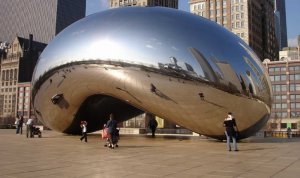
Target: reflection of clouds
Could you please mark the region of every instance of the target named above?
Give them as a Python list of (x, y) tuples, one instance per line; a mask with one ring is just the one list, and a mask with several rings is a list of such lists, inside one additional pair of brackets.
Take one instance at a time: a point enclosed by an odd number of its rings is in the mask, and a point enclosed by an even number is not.
[(153, 49), (155, 48), (151, 45), (147, 44), (146, 47), (147, 48)]

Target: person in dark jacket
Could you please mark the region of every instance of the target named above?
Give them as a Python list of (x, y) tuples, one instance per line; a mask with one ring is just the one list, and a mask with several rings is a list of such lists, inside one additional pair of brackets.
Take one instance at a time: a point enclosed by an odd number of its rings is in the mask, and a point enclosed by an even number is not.
[(229, 112), (227, 117), (225, 119), (223, 125), (226, 128), (225, 133), (227, 141), (227, 150), (230, 151), (231, 151), (231, 147), (230, 142), (232, 138), (233, 143), (234, 151), (238, 151), (237, 146), (236, 138), (237, 134), (237, 129), (238, 131), (235, 119), (233, 117), (231, 112)]
[(155, 118), (153, 117), (152, 116), (149, 120), (149, 121), (148, 125), (151, 130), (152, 134), (152, 137), (155, 137), (155, 132), (158, 125), (158, 124)]
[(117, 141), (117, 131), (118, 133), (117, 128), (117, 122), (118, 121), (114, 120), (114, 115), (112, 112), (109, 117), (109, 121), (108, 119), (106, 126), (108, 128), (108, 132), (110, 135), (109, 143), (110, 141), (109, 147), (113, 149), (114, 149), (115, 145), (116, 147)]
[(24, 119), (22, 115), (19, 121), (18, 127), (19, 131), (19, 132), (22, 136), (23, 127)]

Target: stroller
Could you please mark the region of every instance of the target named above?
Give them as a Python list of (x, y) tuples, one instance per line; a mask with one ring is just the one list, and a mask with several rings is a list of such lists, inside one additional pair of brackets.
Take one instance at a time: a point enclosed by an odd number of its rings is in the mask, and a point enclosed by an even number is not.
[(106, 139), (107, 142), (105, 143), (104, 147), (115, 148), (113, 147), (112, 146), (112, 140), (114, 139), (115, 145), (117, 148), (118, 146), (118, 140), (120, 139), (119, 136), (119, 129), (116, 129), (115, 137), (116, 138), (111, 138), (111, 136), (108, 132), (108, 128), (104, 127), (102, 131), (102, 139)]
[(34, 135), (38, 135), (39, 139), (40, 138), (42, 137), (42, 132), (41, 134), (40, 128), (33, 126), (32, 127), (32, 137), (34, 137)]

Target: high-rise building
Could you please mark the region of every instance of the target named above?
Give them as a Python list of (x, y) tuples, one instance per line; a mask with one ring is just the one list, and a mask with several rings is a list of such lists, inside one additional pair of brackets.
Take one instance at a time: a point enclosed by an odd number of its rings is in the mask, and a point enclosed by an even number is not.
[(23, 37), (27, 38), (29, 34), (33, 34), (36, 41), (44, 43), (49, 43), (53, 38), (56, 35), (65, 28), (74, 22), (84, 17), (85, 17), (86, 0), (20, 0), (0, 0), (0, 22), (1, 26), (0, 31), (0, 41), (5, 42), (3, 41), (11, 42), (17, 36)]
[(297, 60), (292, 60), (274, 61), (266, 60), (263, 62), (269, 74), (271, 82), (273, 93), (273, 101), (270, 120), (268, 124), (266, 130), (275, 131), (286, 131), (289, 126), (293, 131), (300, 131), (300, 70), (300, 59)]
[[(12, 121), (16, 116), (18, 110), (22, 110), (24, 109), (28, 112), (24, 113), (19, 113), (20, 115), (29, 116), (30, 112), (32, 109), (30, 103), (30, 83), (25, 86), (18, 83), (22, 83), (31, 81), (33, 71), (37, 60), (39, 56), (42, 51), (46, 46), (46, 44), (38, 42), (33, 41), (33, 37), (31, 34), (28, 39), (16, 37), (11, 44), (5, 48), (1, 57), (0, 84), (0, 123), (5, 124), (9, 123), (13, 123)], [(17, 99), (21, 97), (22, 101)], [(18, 90), (18, 86), (20, 89), (21, 91)], [(19, 92), (22, 95), (18, 95)]]
[(274, 11), (274, 4), (272, 0), (205, 0), (190, 0), (190, 11), (195, 14), (206, 18), (214, 21), (224, 27), (238, 36), (246, 42), (255, 52), (262, 61), (267, 58), (271, 60), (275, 60), (278, 59), (278, 43), (275, 36)]
[(286, 0), (274, 0), (274, 9), (276, 24), (275, 22), (276, 36), (279, 44), (279, 48), (280, 50), (283, 48), (288, 46), (287, 41), (287, 33), (286, 18), (285, 1)]
[(134, 6), (144, 6), (142, 7), (149, 6), (160, 6), (174, 8), (178, 9), (178, 0), (110, 0), (110, 7), (113, 8), (121, 7)]

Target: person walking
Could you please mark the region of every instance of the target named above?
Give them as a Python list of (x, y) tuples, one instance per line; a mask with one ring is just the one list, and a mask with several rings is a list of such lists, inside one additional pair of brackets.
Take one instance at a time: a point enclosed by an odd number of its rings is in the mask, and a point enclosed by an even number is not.
[(81, 121), (80, 127), (82, 128), (82, 137), (80, 138), (81, 142), (84, 138), (85, 142), (87, 142), (87, 122), (85, 121)]
[(236, 138), (238, 129), (237, 130), (237, 125), (235, 119), (233, 117), (231, 112), (229, 112), (227, 117), (225, 119), (223, 123), (223, 125), (226, 129), (225, 128), (225, 133), (227, 141), (227, 150), (230, 151), (231, 151), (231, 146), (230, 144), (232, 138), (233, 143), (234, 151), (238, 151), (237, 146)]
[(111, 147), (113, 150), (116, 145), (118, 140), (116, 139), (118, 139), (117, 136), (117, 122), (118, 121), (114, 120), (114, 115), (112, 112), (109, 116), (109, 120), (107, 122), (106, 126), (108, 129), (109, 134), (110, 134), (109, 145), (110, 149)]
[(27, 126), (26, 133), (27, 139), (28, 137), (32, 138), (33, 136), (33, 119), (31, 115), (30, 118), (27, 120), (26, 125)]
[(155, 137), (155, 132), (158, 125), (157, 121), (156, 120), (153, 115), (152, 117), (150, 117), (148, 124), (149, 128), (150, 128), (152, 133), (152, 137)]

